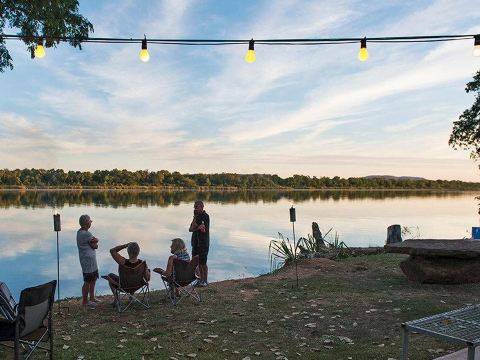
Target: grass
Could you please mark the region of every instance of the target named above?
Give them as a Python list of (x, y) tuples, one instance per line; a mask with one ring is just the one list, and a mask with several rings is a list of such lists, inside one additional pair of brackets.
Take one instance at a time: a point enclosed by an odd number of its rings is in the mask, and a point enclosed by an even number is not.
[[(95, 310), (79, 307), (79, 300), (69, 300), (70, 314), (63, 316), (55, 315), (55, 359), (112, 359), (189, 359), (188, 355), (197, 359), (243, 359), (248, 356), (252, 359), (348, 359), (365, 360), (399, 358), (400, 346), (400, 326), (402, 322), (480, 302), (480, 287), (474, 284), (457, 286), (423, 285), (409, 282), (399, 270), (399, 263), (404, 257), (395, 253), (359, 257), (353, 257), (334, 262), (322, 258), (299, 261), (300, 287), (296, 289), (293, 266), (288, 266), (272, 275), (266, 275), (253, 279), (235, 280), (213, 284), (202, 291), (203, 301), (199, 306), (187, 301), (174, 307), (163, 299), (163, 292), (151, 293), (152, 309), (144, 310), (137, 307), (119, 316), (108, 303), (109, 297)], [(411, 334), (409, 357), (417, 360), (432, 359), (457, 349), (450, 344), (417, 334)], [(0, 349), (0, 358), (10, 358), (11, 352)], [(41, 352), (35, 359), (44, 359)]]

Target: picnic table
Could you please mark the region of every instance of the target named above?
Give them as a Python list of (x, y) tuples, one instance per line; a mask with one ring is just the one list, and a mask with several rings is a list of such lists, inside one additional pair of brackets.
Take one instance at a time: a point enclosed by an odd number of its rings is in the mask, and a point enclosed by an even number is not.
[(384, 245), (386, 252), (395, 253), (408, 254), (409, 258), (401, 262), (400, 267), (409, 280), (424, 283), (453, 284), (475, 283), (480, 281), (480, 241), (476, 240), (454, 239), (418, 239)]
[(480, 304), (469, 306), (459, 309), (407, 322), (402, 324), (402, 347), (401, 360), (407, 360), (408, 346), (408, 336), (409, 332), (421, 333), (450, 342), (462, 344), (467, 346), (467, 360), (475, 360), (475, 349), (480, 343)]

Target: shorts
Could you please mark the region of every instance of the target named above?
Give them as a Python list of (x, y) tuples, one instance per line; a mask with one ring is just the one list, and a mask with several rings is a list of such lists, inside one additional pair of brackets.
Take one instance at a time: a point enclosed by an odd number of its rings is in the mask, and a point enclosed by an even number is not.
[(209, 249), (209, 247), (201, 247), (193, 246), (192, 249), (192, 257), (198, 255), (199, 257), (199, 265), (205, 265), (207, 264), (207, 260)]
[(99, 274), (97, 269), (96, 271), (89, 273), (83, 273), (83, 276), (84, 282), (92, 282), (99, 278)]

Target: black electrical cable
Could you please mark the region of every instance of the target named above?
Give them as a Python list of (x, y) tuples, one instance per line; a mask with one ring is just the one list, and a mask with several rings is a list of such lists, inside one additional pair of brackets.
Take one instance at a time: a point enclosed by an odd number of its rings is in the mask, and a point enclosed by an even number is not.
[[(412, 36), (376, 37), (366, 37), (367, 42), (378, 43), (412, 43), (431, 42), (448, 41), (474, 39), (477, 34), (463, 34), (459, 35), (434, 35)], [(303, 39), (299, 38), (283, 39), (261, 39), (255, 40), (255, 44), (270, 45), (325, 45), (354, 43), (359, 42), (366, 38), (314, 38)], [(172, 45), (196, 45), (200, 46), (219, 45), (231, 45), (248, 44), (251, 40), (243, 39), (147, 39), (149, 44)], [(118, 43), (122, 44), (135, 43), (141, 43), (144, 38), (130, 38), (94, 37), (82, 39), (78, 39), (70, 37), (57, 37), (52, 39), (55, 41), (93, 43)], [(11, 40), (18, 40), (31, 39), (37, 41), (44, 39), (41, 37), (27, 37), (20, 35), (1, 34), (0, 39)]]

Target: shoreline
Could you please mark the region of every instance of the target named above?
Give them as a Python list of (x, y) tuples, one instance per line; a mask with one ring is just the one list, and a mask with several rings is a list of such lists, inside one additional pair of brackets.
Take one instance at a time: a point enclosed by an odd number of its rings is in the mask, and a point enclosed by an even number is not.
[(468, 189), (461, 189), (415, 188), (333, 188), (246, 188), (222, 187), (200, 187), (196, 188), (168, 187), (114, 187), (104, 188), (100, 187), (60, 188), (54, 187), (8, 188), (0, 187), (0, 192), (85, 192), (90, 191), (94, 192), (109, 191), (116, 192), (120, 191), (131, 192), (247, 192), (266, 191), (277, 192), (281, 191), (294, 192), (314, 192), (337, 191), (346, 191), (350, 192), (361, 191), (378, 191), (391, 192), (395, 191), (400, 192), (468, 192), (475, 193), (480, 192), (480, 189), (476, 190)]

